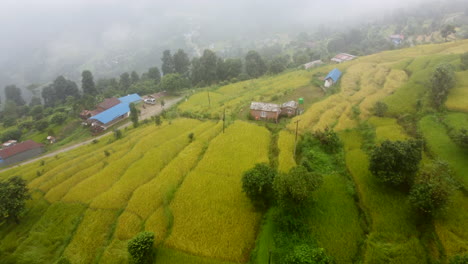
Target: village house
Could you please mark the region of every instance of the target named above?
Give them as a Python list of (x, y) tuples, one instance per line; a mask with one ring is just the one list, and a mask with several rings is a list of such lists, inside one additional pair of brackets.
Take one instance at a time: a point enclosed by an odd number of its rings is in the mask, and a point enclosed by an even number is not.
[(137, 94), (132, 94), (124, 97), (117, 98), (120, 103), (100, 113), (89, 118), (87, 121), (91, 126), (91, 128), (94, 132), (98, 132), (106, 129), (118, 122), (128, 117), (130, 112), (130, 103), (136, 103), (141, 101), (141, 97)]
[(350, 54), (345, 53), (342, 53), (338, 54), (330, 60), (337, 63), (341, 63), (343, 62), (352, 60), (358, 57)]
[(392, 41), (394, 45), (401, 45), (403, 43), (404, 39), (404, 35), (400, 34), (397, 34), (389, 36), (390, 40)]
[(326, 88), (330, 87), (331, 86), (337, 82), (341, 76), (342, 73), (336, 68), (334, 69), (328, 73), (324, 80), (325, 81), (324, 86)]
[(97, 105), (95, 110), (84, 110), (80, 113), (80, 117), (85, 120), (102, 112), (120, 103), (121, 103), (120, 100), (114, 97), (110, 98), (108, 98), (104, 99), (104, 101)]
[(277, 123), (280, 115), (290, 117), (297, 115), (298, 106), (297, 102), (293, 101), (288, 102), (282, 104), (282, 105), (270, 103), (256, 102), (251, 102), (250, 109), (250, 115), (256, 120), (273, 120)]
[(6, 166), (20, 162), (37, 156), (43, 153), (44, 149), (43, 150), (44, 145), (31, 140), (28, 140), (23, 142), (15, 144), (10, 145), (1, 149), (0, 152), (0, 167)]
[(295, 101), (291, 100), (291, 101), (284, 103), (281, 106), (281, 115), (287, 116), (288, 117), (292, 117), (296, 115), (297, 113), (298, 107), (298, 103)]
[(277, 104), (268, 103), (256, 102), (251, 102), (250, 111), (251, 116), (256, 120), (273, 120), (277, 123), (280, 113), (281, 113), (281, 109), (279, 105)]

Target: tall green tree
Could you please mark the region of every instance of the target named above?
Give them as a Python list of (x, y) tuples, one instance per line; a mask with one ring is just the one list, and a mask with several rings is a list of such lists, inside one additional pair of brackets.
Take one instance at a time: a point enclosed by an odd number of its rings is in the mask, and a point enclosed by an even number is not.
[(269, 63), (269, 67), (268, 71), (272, 74), (277, 74), (282, 72), (285, 70), (288, 63), (288, 61), (286, 57), (282, 56), (275, 56)]
[(170, 50), (165, 50), (163, 53), (163, 57), (161, 58), (162, 62), (162, 66), (161, 67), (163, 75), (170, 74), (175, 72), (175, 69), (174, 60)]
[(68, 80), (62, 76), (60, 76), (55, 79), (53, 83), (46, 87), (42, 91), (42, 96), (44, 100), (46, 106), (54, 106), (58, 104), (64, 103), (67, 97), (71, 96), (75, 98), (80, 98), (80, 93), (78, 87), (74, 81)]
[(265, 163), (255, 164), (255, 167), (247, 171), (243, 174), (242, 181), (242, 190), (252, 202), (256, 208), (261, 209), (266, 209), (273, 200), (274, 199), (273, 182), (277, 174), (277, 171), (273, 169)]
[(138, 234), (128, 242), (128, 251), (131, 257), (132, 261), (136, 264), (140, 264), (153, 263), (153, 256), (152, 252), (154, 240), (154, 233), (152, 232), (145, 231)]
[(208, 85), (213, 83), (217, 81), (217, 57), (215, 53), (213, 51), (206, 49), (203, 53), (202, 57), (200, 57), (200, 63), (202, 66), (202, 80)]
[(25, 104), (25, 100), (22, 97), (21, 93), (21, 89), (17, 87), (14, 85), (9, 85), (5, 87), (5, 93), (6, 101), (9, 100), (13, 101), (16, 105), (21, 106)]
[(422, 147), (420, 142), (415, 140), (401, 141), (392, 141), (386, 140), (379, 146), (375, 147), (371, 154), (369, 170), (377, 179), (384, 183), (394, 186), (400, 186), (404, 184), (410, 184), (419, 168), (419, 163), (422, 157), (421, 151)]
[(190, 60), (187, 54), (181, 49), (180, 49), (173, 55), (174, 69), (175, 73), (178, 73), (182, 75), (183, 76), (187, 76), (188, 74), (189, 69), (190, 65)]
[(173, 73), (174, 74), (170, 74), (164, 75), (161, 81), (161, 90), (166, 91), (171, 94), (176, 94), (184, 88), (188, 88), (188, 84), (186, 79), (184, 78), (179, 74)]
[(432, 75), (430, 81), (431, 86), (432, 98), (434, 105), (438, 108), (442, 106), (447, 97), (449, 90), (455, 86), (455, 76), (453, 66), (449, 64), (442, 64), (437, 66)]
[(91, 72), (92, 71), (86, 70), (82, 72), (82, 90), (84, 95), (90, 95), (92, 96), (97, 94), (97, 91), (93, 76)]
[(138, 114), (138, 110), (135, 105), (134, 103), (131, 103), (129, 107), (130, 107), (130, 118), (135, 128), (139, 126)]
[(33, 96), (29, 104), (30, 107), (33, 107), (37, 105), (41, 105), (41, 103), (42, 103), (40, 98), (35, 96)]
[(131, 83), (130, 76), (127, 72), (120, 74), (120, 76), (119, 87), (121, 91), (123, 91), (124, 93), (128, 93), (127, 92), (130, 88)]
[(25, 201), (30, 198), (29, 190), (26, 185), (26, 181), (19, 177), (15, 176), (7, 180), (0, 182), (0, 218), (3, 220), (12, 220), (19, 224), (19, 218), (21, 214), (25, 209)]
[(245, 62), (246, 72), (251, 78), (257, 78), (263, 75), (267, 71), (267, 67), (264, 61), (258, 52), (252, 50), (247, 53), (247, 54), (245, 58)]
[(139, 83), (140, 77), (136, 71), (132, 71), (131, 74), (131, 84), (133, 85), (137, 83), (138, 81)]
[(158, 67), (153, 67), (148, 70), (148, 72), (147, 77), (152, 80), (157, 84), (159, 84), (161, 80), (161, 75), (160, 71)]
[(446, 40), (447, 40), (447, 38), (450, 34), (455, 33), (456, 33), (455, 26), (450, 24), (445, 25), (443, 28), (442, 28), (440, 32), (442, 37)]

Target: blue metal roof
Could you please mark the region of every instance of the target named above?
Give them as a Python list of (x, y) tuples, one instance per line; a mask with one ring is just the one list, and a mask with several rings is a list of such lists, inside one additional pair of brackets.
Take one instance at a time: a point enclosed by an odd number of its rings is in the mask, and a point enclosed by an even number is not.
[(104, 124), (106, 124), (123, 115), (129, 112), (130, 112), (129, 103), (125, 103), (123, 102), (108, 109), (90, 118), (91, 119), (97, 120)]
[(334, 69), (330, 72), (329, 73), (326, 77), (325, 80), (329, 78), (330, 78), (334, 81), (332, 82), (337, 82), (337, 81), (340, 77), (342, 73), (336, 68)]
[(121, 103), (126, 103), (128, 104), (142, 100), (141, 99), (141, 98), (138, 94), (134, 93), (136, 94), (131, 94), (123, 97), (117, 98), (119, 99)]

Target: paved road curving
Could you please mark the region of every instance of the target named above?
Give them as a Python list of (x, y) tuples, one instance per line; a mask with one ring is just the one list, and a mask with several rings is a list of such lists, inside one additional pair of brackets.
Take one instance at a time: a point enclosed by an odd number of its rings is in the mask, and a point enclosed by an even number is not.
[[(92, 138), (82, 142), (45, 154), (36, 158), (32, 159), (22, 162), (10, 167), (0, 170), (0, 173), (7, 170), (23, 165), (24, 165), (40, 160), (44, 158), (51, 157), (61, 153), (66, 152), (87, 144), (91, 143), (94, 139), (99, 139), (112, 133), (112, 130), (101, 135)], [(159, 104), (154, 105), (143, 105), (146, 107), (141, 111), (140, 120), (148, 119), (152, 116), (162, 113), (163, 108)], [(165, 104), (164, 108), (168, 108), (180, 101), (184, 97), (178, 97), (171, 99), (165, 100)], [(128, 122), (118, 127), (120, 129), (130, 126), (132, 123)]]

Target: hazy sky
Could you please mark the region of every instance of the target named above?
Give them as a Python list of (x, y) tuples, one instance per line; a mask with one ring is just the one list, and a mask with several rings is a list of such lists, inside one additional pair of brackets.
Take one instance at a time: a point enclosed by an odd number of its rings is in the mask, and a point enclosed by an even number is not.
[[(225, 36), (241, 35), (247, 32), (283, 30), (289, 25), (301, 26), (305, 28), (311, 28), (318, 23), (326, 23), (332, 19), (334, 26), (346, 25), (345, 20), (354, 17), (359, 17), (363, 14), (374, 14), (400, 7), (405, 7), (423, 0), (287, 0), (167, 0), (163, 1), (155, 0), (1, 0), (0, 15), (0, 71), (5, 68), (12, 71), (2, 75), (14, 76), (13, 80), (20, 79), (39, 66), (43, 70), (52, 69), (49, 75), (53, 75), (64, 65), (82, 63), (83, 58), (93, 58), (109, 50), (130, 47), (139, 49), (156, 43), (161, 44), (174, 35), (180, 35), (189, 28), (186, 22), (190, 19), (203, 26), (202, 30), (216, 32)], [(4, 83), (0, 73), (0, 85)], [(9, 66), (16, 63), (15, 67)]]

